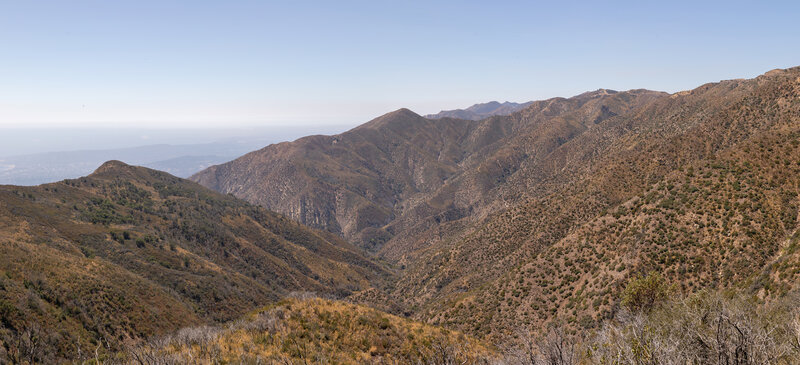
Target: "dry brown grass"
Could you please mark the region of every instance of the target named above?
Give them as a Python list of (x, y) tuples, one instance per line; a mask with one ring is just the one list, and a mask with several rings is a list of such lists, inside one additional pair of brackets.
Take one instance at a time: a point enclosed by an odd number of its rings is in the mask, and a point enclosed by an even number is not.
[(147, 345), (130, 350), (124, 359), (131, 360), (142, 358), (162, 359), (166, 362), (223, 363), (273, 363), (296, 364), (320, 363), (343, 364), (473, 364), (486, 363), (498, 356), (487, 344), (457, 332), (445, 330), (380, 312), (371, 308), (335, 301), (316, 298), (300, 299), (287, 299), (253, 313), (225, 327), (198, 327), (181, 330), (177, 334), (156, 340)]
[(34, 352), (25, 358), (43, 363), (67, 359), (84, 360), (94, 356), (95, 349), (105, 356), (125, 343), (145, 337), (169, 333), (181, 327), (232, 320), (257, 307), (277, 300), (294, 290), (310, 290), (341, 296), (376, 285), (387, 275), (382, 266), (364, 257), (352, 246), (330, 234), (309, 229), (284, 217), (161, 172), (110, 162), (89, 177), (34, 187), (1, 186), (0, 191), (0, 347), (0, 358), (12, 358), (24, 350), (20, 340), (35, 327), (40, 329)]

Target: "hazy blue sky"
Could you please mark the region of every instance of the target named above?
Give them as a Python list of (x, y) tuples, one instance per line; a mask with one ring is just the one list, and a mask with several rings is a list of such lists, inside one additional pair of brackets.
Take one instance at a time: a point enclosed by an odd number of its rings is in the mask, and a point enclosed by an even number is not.
[(673, 92), (720, 79), (752, 77), (771, 69), (800, 65), (800, 1), (770, 2), (637, 1), (633, 2), (438, 1), (166, 1), (79, 0), (47, 1), (0, 0), (0, 126), (58, 125), (162, 127), (340, 123), (359, 123), (401, 106), (424, 114), (491, 100), (523, 101), (569, 95), (599, 88), (628, 89), (642, 87)]

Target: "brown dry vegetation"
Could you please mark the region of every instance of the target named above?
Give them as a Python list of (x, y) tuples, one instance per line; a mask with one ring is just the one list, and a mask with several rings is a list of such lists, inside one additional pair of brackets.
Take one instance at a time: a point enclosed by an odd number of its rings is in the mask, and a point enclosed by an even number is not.
[(223, 326), (188, 327), (168, 336), (159, 337), (103, 360), (113, 363), (161, 364), (204, 363), (303, 364), (313, 363), (336, 364), (503, 364), (509, 365), (670, 364), (764, 364), (791, 365), (800, 357), (800, 297), (795, 293), (767, 303), (751, 295), (743, 295), (730, 291), (703, 291), (684, 297), (676, 293), (658, 273), (652, 273), (647, 276), (630, 280), (621, 298), (624, 308), (596, 330), (572, 334), (563, 326), (551, 326), (534, 332), (523, 328), (517, 328), (518, 342), (499, 349), (460, 333), (386, 314), (370, 308), (322, 299), (303, 293), (249, 314), (244, 318)]
[(166, 364), (199, 363), (244, 363), (307, 364), (311, 363), (338, 364), (474, 364), (485, 363), (500, 357), (494, 350), (482, 342), (459, 333), (434, 327), (380, 312), (370, 308), (323, 299), (306, 297), (299, 299), (290, 298), (251, 313), (247, 317), (223, 327), (204, 327), (186, 328), (173, 335), (152, 340), (149, 344), (131, 349), (117, 357), (116, 361)]
[(126, 342), (173, 331), (186, 326), (233, 320), (251, 309), (276, 301), (294, 290), (310, 290), (341, 296), (378, 284), (387, 274), (380, 265), (360, 255), (356, 249), (333, 235), (308, 229), (284, 217), (161, 172), (110, 161), (89, 177), (34, 187), (0, 186), (0, 354), (0, 358), (45, 362), (93, 357), (95, 349), (105, 352), (113, 351)]
[[(800, 68), (774, 71), (752, 80), (729, 80), (670, 95), (643, 90), (620, 92), (605, 90), (536, 102), (519, 112), (477, 121), (423, 118), (403, 108), (338, 136), (313, 136), (268, 147), (196, 175), (195, 180), (330, 232), (314, 231), (282, 216), (162, 173), (111, 162), (87, 178), (29, 188), (0, 186), (0, 356), (23, 362), (94, 358), (113, 359), (113, 352), (142, 338), (156, 339), (114, 359), (125, 361), (139, 355), (165, 362), (386, 362), (413, 363), (486, 362), (565, 364), (719, 363), (732, 364), (791, 364), (800, 350), (797, 292), (800, 267)], [(318, 299), (285, 301), (224, 326), (218, 325), (297, 290), (312, 290), (410, 317), (426, 325), (356, 305)], [(398, 270), (394, 276), (364, 253), (373, 252)], [(502, 345), (502, 358), (481, 341)]]
[(556, 98), (532, 103), (526, 110), (509, 116), (499, 116), (480, 121), (471, 121), (448, 118), (429, 120), (405, 109), (389, 113), (342, 134), (334, 136), (312, 136), (269, 146), (228, 163), (212, 167), (195, 175), (191, 179), (220, 192), (228, 193), (284, 214), (310, 226), (329, 230), (382, 255), (396, 259), (418, 248), (426, 240), (435, 238), (438, 232), (451, 232), (446, 226), (462, 221), (471, 222), (484, 217), (494, 206), (499, 195), (497, 187), (506, 183), (523, 162), (539, 159), (609, 115), (621, 113), (666, 94), (641, 90), (619, 93), (602, 90), (568, 99)]
[[(721, 115), (743, 115), (732, 119), (703, 118), (707, 121), (660, 146), (671, 160), (686, 152), (674, 146), (692, 145), (695, 140), (707, 142), (724, 138), (729, 140), (714, 153), (698, 151), (697, 155), (706, 157), (677, 166), (655, 182), (626, 191), (612, 190), (609, 186), (630, 184), (639, 169), (651, 179), (657, 170), (641, 169), (645, 162), (632, 164), (626, 160), (604, 158), (607, 162), (568, 193), (552, 194), (542, 199), (510, 210), (491, 220), (473, 236), (445, 250), (437, 272), (476, 266), (484, 279), (487, 271), (499, 279), (466, 293), (447, 296), (447, 300), (428, 309), (424, 316), (467, 330), (468, 325), (478, 332), (511, 335), (510, 329), (519, 323), (534, 326), (562, 320), (577, 328), (592, 328), (605, 318), (613, 317), (621, 284), (633, 274), (655, 270), (661, 272), (684, 292), (735, 286), (778, 298), (794, 286), (797, 269), (792, 259), (785, 257), (791, 249), (798, 223), (800, 156), (800, 106), (797, 102), (798, 85), (794, 78), (759, 80), (763, 88), (750, 91)], [(651, 147), (635, 151), (636, 160), (654, 159)], [(475, 288), (475, 284), (463, 284), (465, 275), (455, 271), (448, 276), (462, 279), (461, 287)], [(751, 127), (749, 134), (738, 132), (744, 123)], [(496, 264), (471, 266), (477, 260)], [(599, 196), (604, 201), (620, 201), (616, 204), (598, 203)], [(466, 248), (468, 255), (458, 252)]]
[[(567, 99), (559, 98), (536, 102), (520, 112), (478, 121), (428, 120), (405, 110), (391, 113), (338, 136), (320, 136), (272, 146), (194, 176), (197, 181), (330, 230), (375, 250), (402, 270), (391, 291), (359, 296), (365, 303), (387, 300), (415, 318), (502, 341), (513, 340), (518, 327), (537, 329), (552, 323), (566, 323), (569, 331), (598, 327), (600, 322), (615, 315), (623, 283), (632, 276), (654, 270), (660, 272), (683, 293), (736, 286), (768, 299), (779, 297), (792, 287), (798, 273), (796, 244), (792, 244), (798, 222), (798, 133), (800, 129), (800, 68), (774, 71), (751, 80), (729, 80), (670, 95), (642, 90), (619, 92), (601, 90)], [(283, 179), (302, 179), (313, 193), (277, 194), (268, 187)], [(325, 222), (304, 219), (311, 212), (329, 217)]]
[(745, 365), (766, 364), (785, 365), (796, 364), (800, 356), (800, 298), (796, 292), (771, 302), (765, 302), (752, 295), (743, 295), (730, 290), (718, 291), (701, 291), (685, 297), (675, 294), (658, 274), (652, 273), (645, 278), (632, 279), (626, 289), (621, 301), (628, 304), (611, 319), (606, 320), (599, 329), (571, 334), (562, 326), (555, 326), (536, 335), (522, 330), (519, 334), (519, 346), (508, 351), (501, 362), (510, 364), (549, 365), (606, 364), (632, 365), (647, 364), (730, 364)]

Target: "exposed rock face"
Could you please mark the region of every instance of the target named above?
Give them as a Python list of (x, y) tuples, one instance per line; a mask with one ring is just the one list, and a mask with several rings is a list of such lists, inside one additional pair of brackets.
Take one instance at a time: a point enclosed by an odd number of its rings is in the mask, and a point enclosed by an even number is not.
[(402, 246), (417, 248), (409, 240), (418, 240), (420, 232), (441, 224), (473, 216), (480, 218), (497, 207), (498, 194), (506, 179), (518, 169), (523, 161), (539, 158), (591, 126), (604, 116), (620, 113), (667, 94), (650, 91), (637, 90), (618, 94), (588, 93), (569, 99), (558, 98), (532, 103), (526, 110), (513, 115), (474, 121), (446, 118), (435, 120), (424, 118), (404, 108), (382, 116), (354, 129), (336, 136), (309, 136), (296, 141), (272, 145), (228, 163), (212, 167), (195, 175), (191, 179), (220, 192), (228, 193), (287, 215), (305, 224), (337, 233), (372, 250), (378, 250), (393, 237), (403, 237)]
[[(762, 272), (765, 280), (790, 276), (773, 272), (787, 268), (769, 263), (795, 261), (780, 250), (797, 231), (798, 182), (796, 144), (800, 144), (800, 68), (773, 71), (751, 80), (728, 80), (669, 95), (645, 90), (617, 92), (602, 89), (573, 97), (539, 101), (516, 113), (479, 120), (425, 119), (406, 110), (395, 111), (338, 136), (317, 136), (272, 146), (194, 176), (197, 181), (323, 227), (370, 248), (404, 268), (389, 295), (400, 308), (417, 308), (412, 315), (434, 323), (444, 322), (472, 333), (505, 336), (522, 321), (538, 327), (555, 318), (589, 326), (612, 313), (617, 292), (629, 276), (646, 270), (662, 271), (686, 290), (735, 286)], [(289, 194), (277, 195), (271, 185), (297, 187)], [(777, 279), (783, 291), (795, 284)], [(271, 172), (280, 170), (284, 185)]]

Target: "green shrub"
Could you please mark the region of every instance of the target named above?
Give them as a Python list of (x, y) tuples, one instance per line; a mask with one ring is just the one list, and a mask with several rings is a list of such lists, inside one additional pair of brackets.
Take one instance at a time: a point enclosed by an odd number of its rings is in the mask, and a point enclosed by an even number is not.
[(621, 299), (621, 305), (632, 312), (648, 312), (667, 300), (673, 290), (661, 275), (655, 272), (651, 272), (643, 277), (637, 277), (630, 280), (622, 294)]

